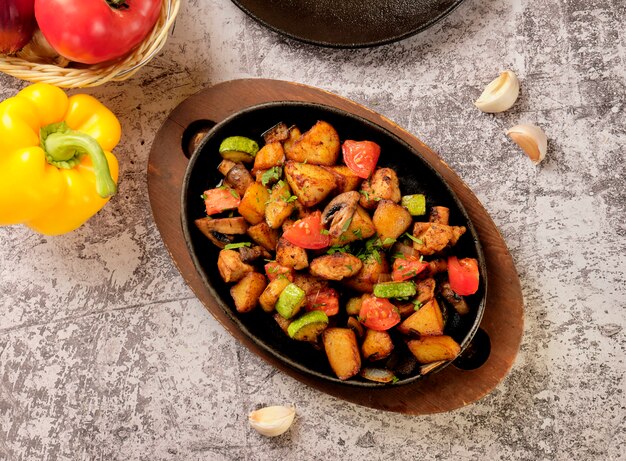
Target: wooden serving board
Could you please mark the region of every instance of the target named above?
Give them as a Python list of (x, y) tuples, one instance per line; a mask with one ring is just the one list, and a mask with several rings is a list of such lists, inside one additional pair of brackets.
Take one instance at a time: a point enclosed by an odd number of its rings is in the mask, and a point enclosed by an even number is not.
[[(381, 115), (342, 97), (314, 88), (290, 82), (262, 79), (244, 79), (221, 83), (203, 90), (184, 101), (171, 113), (158, 132), (152, 145), (148, 167), (148, 186), (153, 215), (164, 242), (182, 276), (209, 311), (231, 334), (252, 351), (276, 367), (299, 381), (336, 397), (358, 404), (378, 409), (416, 415), (450, 411), (476, 401), (492, 391), (510, 370), (519, 349), (523, 331), (523, 299), (517, 273), (511, 256), (497, 228), (477, 198), (456, 174), (431, 150), (421, 141)], [(445, 179), (463, 203), (479, 235), (484, 251), (488, 274), (488, 291), (486, 307), (480, 327), (489, 339), (491, 348), (486, 361), (477, 369), (463, 370), (453, 365), (414, 383), (402, 386), (372, 389), (346, 386), (309, 376), (291, 368), (263, 350), (239, 330), (214, 300), (197, 272), (187, 249), (180, 222), (180, 199), (182, 182), (188, 161), (186, 154), (188, 141), (200, 127), (216, 123), (246, 107), (266, 102), (284, 100), (315, 102), (337, 107), (370, 120), (394, 133), (415, 148)]]

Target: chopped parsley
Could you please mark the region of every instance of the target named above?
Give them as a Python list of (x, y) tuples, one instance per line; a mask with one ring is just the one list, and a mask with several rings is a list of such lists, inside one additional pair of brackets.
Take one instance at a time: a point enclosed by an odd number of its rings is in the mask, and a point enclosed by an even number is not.
[(423, 241), (420, 239), (419, 239), (412, 235), (407, 232), (405, 232), (404, 236), (407, 237), (413, 241), (421, 245), (423, 244)]
[(244, 247), (249, 247), (252, 245), (251, 242), (242, 242), (238, 243), (234, 243), (225, 245), (224, 249), (228, 250), (241, 248)]
[(267, 186), (267, 184), (274, 180), (279, 180), (282, 175), (282, 168), (278, 166), (276, 166), (269, 169), (263, 173), (261, 177), (261, 181), (264, 186)]
[(414, 306), (414, 310), (417, 311), (422, 307), (423, 303), (416, 299), (416, 300), (413, 301)]
[(396, 242), (396, 239), (388, 237), (389, 238), (385, 238), (385, 240), (381, 243), (385, 246), (390, 245)]

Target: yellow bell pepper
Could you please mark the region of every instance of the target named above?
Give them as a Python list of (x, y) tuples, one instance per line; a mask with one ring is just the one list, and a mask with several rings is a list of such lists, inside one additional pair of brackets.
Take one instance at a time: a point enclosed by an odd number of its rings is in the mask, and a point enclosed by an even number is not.
[(0, 225), (25, 224), (37, 232), (48, 235), (56, 235), (69, 232), (79, 227), (102, 208), (117, 191), (118, 163), (111, 151), (119, 142), (121, 134), (120, 123), (112, 112), (92, 96), (80, 94), (69, 97), (60, 89), (52, 85), (37, 83), (27, 87), (14, 96), (0, 103)]

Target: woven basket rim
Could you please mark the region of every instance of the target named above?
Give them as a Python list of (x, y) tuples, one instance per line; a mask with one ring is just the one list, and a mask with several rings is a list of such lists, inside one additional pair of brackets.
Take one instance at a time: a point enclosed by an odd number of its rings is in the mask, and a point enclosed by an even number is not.
[(17, 78), (34, 83), (48, 83), (65, 88), (77, 88), (98, 86), (110, 81), (121, 81), (131, 77), (157, 54), (165, 44), (168, 34), (174, 23), (180, 7), (180, 0), (163, 0), (160, 15), (150, 34), (144, 40), (132, 53), (120, 60), (111, 63), (88, 66), (72, 63), (67, 67), (62, 67), (52, 64), (45, 64), (33, 62), (13, 56), (0, 55), (0, 71)]

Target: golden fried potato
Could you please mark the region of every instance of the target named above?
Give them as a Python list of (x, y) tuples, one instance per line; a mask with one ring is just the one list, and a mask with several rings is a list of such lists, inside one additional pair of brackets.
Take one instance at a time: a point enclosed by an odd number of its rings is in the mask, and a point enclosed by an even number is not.
[(266, 187), (261, 184), (255, 182), (248, 187), (238, 207), (238, 212), (250, 223), (254, 225), (264, 221), (266, 204), (270, 198), (270, 194)]
[(257, 272), (250, 272), (243, 277), (238, 283), (231, 287), (230, 292), (235, 304), (236, 310), (241, 313), (249, 312), (256, 307), (257, 303), (267, 284), (265, 276)]
[(361, 359), (355, 333), (352, 329), (346, 328), (327, 328), (322, 335), (324, 348), (331, 367), (340, 380), (346, 380), (355, 375), (360, 371), (361, 365)]
[(300, 270), (308, 267), (308, 258), (306, 250), (292, 244), (288, 241), (281, 237), (278, 242), (276, 249), (276, 261), (283, 266), (293, 268), (296, 270)]
[(449, 336), (441, 335), (443, 336), (429, 336), (413, 340), (407, 342), (407, 346), (411, 352), (416, 358), (419, 363), (424, 364), (442, 361), (452, 360), (456, 358), (460, 352), (460, 346), (454, 339)]
[(402, 322), (398, 327), (398, 331), (404, 334), (418, 333), (421, 336), (433, 336), (442, 335), (444, 324), (441, 310), (435, 298), (432, 298), (417, 311)]
[(335, 175), (320, 166), (306, 163), (300, 163), (289, 161), (285, 165), (285, 177), (294, 194), (295, 194), (302, 205), (306, 207), (313, 207), (325, 199), (335, 188)]
[(304, 162), (315, 165), (334, 165), (337, 161), (340, 150), (340, 141), (338, 133), (329, 123), (322, 121), (318, 121), (315, 125), (301, 136), (287, 153), (287, 159), (299, 162)]
[(385, 247), (390, 247), (395, 241), (399, 237), (409, 228), (413, 221), (412, 217), (406, 209), (400, 205), (386, 199), (380, 201), (378, 206), (375, 211), (372, 220), (379, 238)]
[(368, 329), (366, 329), (365, 337), (361, 346), (361, 349), (363, 356), (366, 360), (373, 361), (384, 359), (390, 355), (394, 348), (393, 342), (388, 332), (386, 331), (379, 331)]

